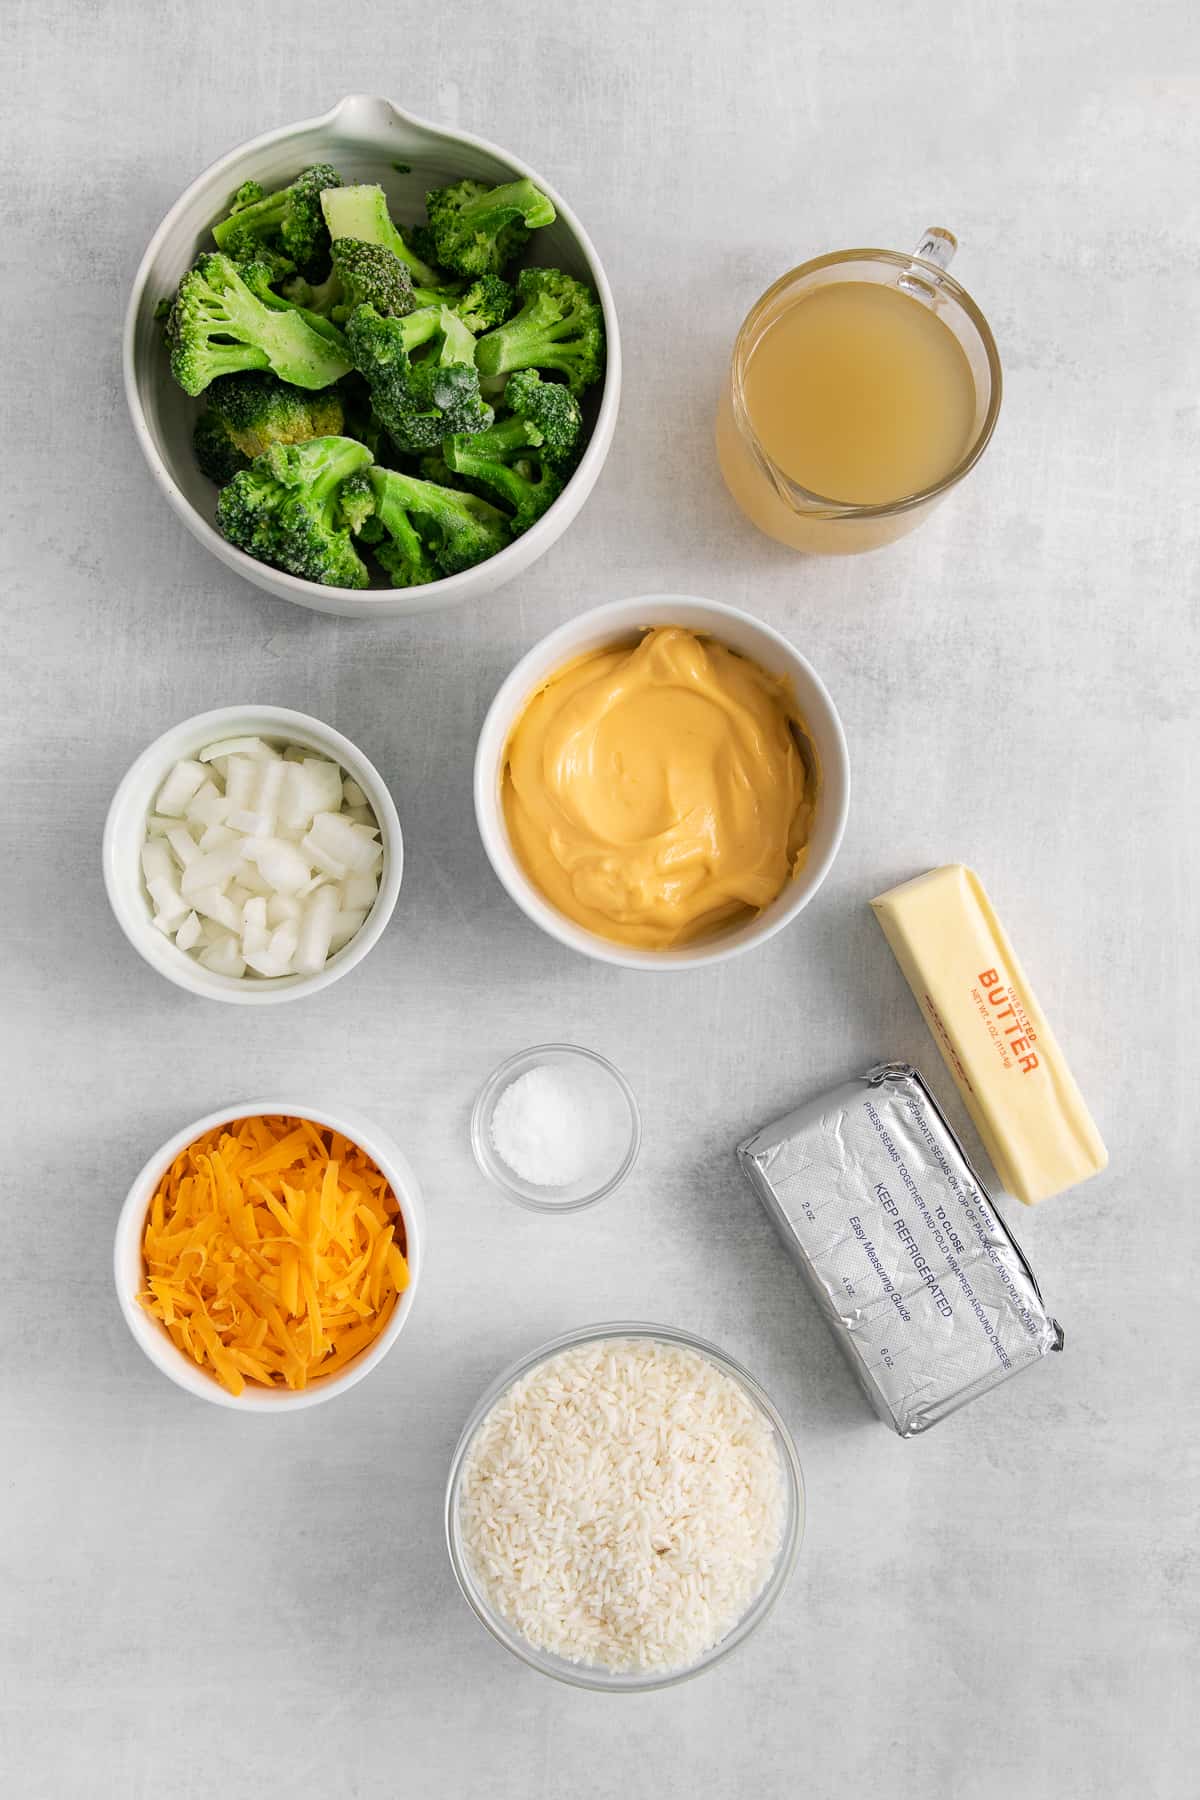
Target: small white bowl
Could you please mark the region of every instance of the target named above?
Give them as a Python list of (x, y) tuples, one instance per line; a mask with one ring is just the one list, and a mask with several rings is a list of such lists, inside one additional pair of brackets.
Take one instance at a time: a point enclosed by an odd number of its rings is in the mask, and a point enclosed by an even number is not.
[[(275, 1004), (312, 994), (336, 981), (361, 961), (382, 935), (396, 903), (403, 872), (403, 841), (399, 819), (388, 789), (378, 771), (354, 744), (322, 721), (290, 709), (268, 706), (240, 706), (218, 709), (188, 719), (159, 737), (138, 757), (117, 788), (105, 824), (102, 853), (105, 886), (114, 915), (130, 943), (153, 968), (180, 987), (207, 998), (247, 1005)], [(223, 976), (209, 970), (154, 927), (151, 905), (143, 884), (140, 855), (154, 799), (171, 765), (212, 743), (244, 734), (294, 743), (337, 763), (362, 789), (378, 823), (384, 853), (377, 898), (360, 931), (314, 975), (291, 975), (273, 979)]]
[[(356, 1112), (290, 1100), (266, 1099), (224, 1107), (184, 1127), (149, 1159), (133, 1182), (118, 1219), (114, 1245), (114, 1276), (121, 1312), (134, 1338), (151, 1362), (182, 1389), (208, 1402), (244, 1412), (283, 1412), (317, 1405), (353, 1387), (377, 1366), (395, 1343), (411, 1312), (422, 1264), (424, 1218), (421, 1190), (412, 1167), (391, 1139)], [(233, 1120), (264, 1115), (302, 1117), (343, 1134), (368, 1154), (387, 1178), (399, 1203), (405, 1227), (409, 1281), (380, 1335), (340, 1374), (316, 1380), (300, 1391), (248, 1385), (237, 1397), (179, 1350), (163, 1327), (137, 1301), (143, 1278), (142, 1239), (146, 1215), (160, 1179), (177, 1156), (206, 1131)]]
[[(351, 94), (324, 116), (287, 125), (238, 146), (208, 167), (179, 198), (153, 235), (136, 275), (126, 315), (123, 340), (124, 386), (135, 435), (159, 489), (192, 535), (227, 566), (262, 589), (310, 609), (342, 616), (381, 618), (438, 609), (489, 594), (523, 572), (565, 532), (586, 500), (605, 462), (616, 426), (621, 386), (621, 349), (616, 311), (609, 283), (592, 243), (573, 211), (544, 177), (507, 151), (469, 133), (440, 129), (403, 111), (384, 98)], [(533, 526), (487, 562), (424, 586), (354, 590), (322, 586), (263, 564), (229, 543), (214, 527), (216, 491), (196, 465), (190, 440), (198, 407), (173, 383), (155, 310), (161, 300), (172, 295), (200, 249), (211, 246), (210, 227), (224, 212), (235, 189), (250, 178), (276, 188), (316, 161), (332, 163), (347, 181), (382, 184), (398, 219), (419, 218), (426, 190), (468, 177), (494, 183), (527, 176), (553, 200), (558, 218), (535, 234), (530, 246), (531, 261), (561, 268), (589, 282), (599, 298), (606, 329), (606, 374), (584, 400), (586, 449), (561, 495)]]
[[(478, 741), (474, 772), (475, 811), (482, 842), (495, 872), (513, 900), (534, 923), (556, 940), (594, 959), (630, 968), (666, 971), (723, 962), (772, 937), (799, 914), (818, 890), (836, 856), (847, 819), (850, 787), (849, 760), (843, 728), (830, 695), (811, 665), (782, 634), (742, 610), (701, 598), (670, 594), (645, 596), (608, 603), (584, 613), (550, 633), (527, 653), (503, 682), (487, 714)], [(814, 828), (805, 863), (768, 909), (733, 931), (674, 950), (630, 948), (580, 927), (555, 908), (526, 874), (510, 842), (501, 798), (505, 751), (512, 727), (529, 698), (550, 675), (573, 659), (654, 626), (684, 626), (728, 646), (771, 673), (788, 679), (816, 752), (822, 778)]]

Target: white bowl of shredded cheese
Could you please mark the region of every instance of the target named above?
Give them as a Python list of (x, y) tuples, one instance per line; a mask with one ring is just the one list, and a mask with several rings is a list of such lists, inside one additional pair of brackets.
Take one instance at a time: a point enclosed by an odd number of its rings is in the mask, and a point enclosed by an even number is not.
[[(421, 1187), (411, 1164), (390, 1136), (358, 1112), (341, 1106), (335, 1109), (303, 1099), (270, 1097), (220, 1108), (181, 1128), (146, 1161), (130, 1188), (119, 1215), (114, 1240), (113, 1269), (119, 1308), (134, 1340), (152, 1364), (182, 1390), (209, 1403), (244, 1413), (275, 1414), (305, 1409), (345, 1393), (376, 1368), (396, 1342), (411, 1313), (423, 1264), (424, 1211)], [(301, 1120), (343, 1135), (365, 1155), (385, 1177), (400, 1206), (408, 1280), (387, 1321), (367, 1346), (336, 1374), (317, 1374), (301, 1388), (248, 1382), (242, 1392), (234, 1395), (174, 1342), (161, 1322), (140, 1303), (147, 1286), (144, 1244), (147, 1222), (156, 1194), (173, 1165), (207, 1132), (264, 1116)]]
[(546, 1675), (576, 1686), (607, 1691), (643, 1691), (677, 1684), (716, 1664), (746, 1640), (778, 1600), (793, 1567), (803, 1533), (804, 1493), (799, 1460), (784, 1420), (752, 1377), (714, 1345), (680, 1330), (651, 1324), (616, 1323), (584, 1328), (543, 1346), (502, 1374), (477, 1404), (455, 1452), (447, 1488), (445, 1522), (450, 1559), (462, 1593), (484, 1626), (512, 1654)]

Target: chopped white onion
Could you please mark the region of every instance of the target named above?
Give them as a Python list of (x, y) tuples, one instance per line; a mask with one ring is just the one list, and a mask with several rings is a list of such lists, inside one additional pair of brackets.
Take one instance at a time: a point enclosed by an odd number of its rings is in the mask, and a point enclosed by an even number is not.
[(243, 854), (249, 861), (256, 863), (261, 874), (275, 892), (293, 893), (305, 886), (311, 876), (311, 865), (297, 847), (279, 838), (251, 838), (243, 841)]
[(268, 952), (275, 960), (290, 966), (296, 952), (299, 938), (299, 924), (295, 921), (286, 921), (272, 932), (268, 945)]
[(203, 934), (203, 928), (196, 912), (190, 911), (175, 934), (175, 942), (182, 949), (189, 950), (201, 941)]
[(185, 826), (179, 825), (168, 831), (164, 836), (181, 867), (186, 868), (198, 858), (201, 853), (195, 839)]
[(321, 759), (306, 757), (299, 763), (292, 763), (286, 767), (279, 802), (280, 823), (290, 830), (305, 831), (314, 815), (323, 810), (337, 810), (342, 804), (342, 775), (336, 765)]
[(343, 911), (366, 910), (373, 905), (377, 892), (377, 880), (373, 874), (356, 874), (349, 875), (341, 886), (341, 903)]
[(180, 760), (167, 774), (150, 813), (141, 854), (143, 877), (156, 928), (214, 973), (239, 978), (249, 970), (264, 980), (317, 972), (359, 932), (376, 901), (382, 852), (378, 824), (361, 787), (334, 763), (294, 745), (276, 746), (248, 735), (211, 744), (194, 759)]
[(243, 810), (229, 813), (226, 820), (227, 826), (232, 830), (245, 836), (258, 837), (266, 837), (271, 835), (275, 821), (273, 813), (267, 812)]
[(267, 904), (267, 923), (273, 930), (285, 923), (299, 921), (302, 916), (302, 905), (294, 896), (276, 892), (269, 897)]
[(316, 891), (307, 904), (300, 930), (294, 965), (298, 974), (316, 974), (324, 965), (329, 955), (333, 932), (339, 908), (337, 890), (329, 885)]
[(345, 866), (344, 870), (362, 871), (372, 866), (382, 854), (382, 850), (368, 830), (336, 814), (323, 812), (316, 815), (310, 833), (302, 842), (302, 848), (318, 845), (323, 853)]
[(367, 917), (366, 909), (340, 910), (336, 917), (330, 943), (331, 953), (339, 950), (355, 936)]
[(232, 900), (215, 888), (211, 888), (191, 895), (193, 909), (202, 916), (212, 920), (230, 932), (236, 931), (240, 925), (241, 915), (239, 909)]
[(169, 845), (165, 840), (157, 838), (149, 838), (142, 847), (141, 860), (143, 875), (148, 884), (153, 879), (174, 879), (175, 865)]
[(226, 758), (238, 755), (275, 758), (279, 754), (256, 736), (246, 736), (239, 738), (224, 740), (213, 744), (200, 751), (198, 760), (202, 763), (211, 763), (220, 758)]
[(188, 803), (206, 780), (207, 770), (197, 761), (185, 759), (175, 764), (159, 792), (154, 809), (157, 813), (178, 817), (182, 816)]
[(207, 826), (199, 839), (199, 848), (206, 852), (234, 843), (237, 839), (237, 833), (223, 824)]
[(228, 937), (202, 949), (197, 957), (200, 963), (214, 973), (229, 977), (241, 977), (245, 971), (245, 961), (234, 938)]
[(259, 952), (266, 949), (269, 937), (267, 922), (267, 900), (260, 896), (252, 896), (243, 903), (241, 933), (243, 954), (249, 959), (252, 952)]
[(179, 889), (171, 878), (159, 876), (147, 881), (147, 890), (156, 906), (159, 915), (170, 930), (182, 922), (190, 910), (188, 904), (182, 899)]
[(340, 881), (347, 873), (346, 866), (330, 854), (326, 847), (310, 832), (301, 841), (299, 848), (313, 866), (334, 881)]
[(227, 765), (228, 772), (225, 782), (225, 799), (229, 811), (240, 811), (249, 809), (252, 805), (254, 792), (257, 784), (255, 763), (249, 758), (239, 755), (230, 758)]
[(211, 778), (207, 778), (190, 801), (184, 814), (190, 825), (198, 824), (205, 827), (219, 825), (224, 819), (228, 810), (228, 802)]
[(258, 814), (272, 822), (265, 829), (269, 831), (273, 826), (281, 793), (288, 770), (280, 758), (260, 765), (256, 783), (254, 807)]
[(181, 886), (186, 895), (201, 889), (216, 886), (219, 890), (235, 878), (244, 855), (241, 841), (235, 841), (206, 854), (202, 853), (183, 871)]

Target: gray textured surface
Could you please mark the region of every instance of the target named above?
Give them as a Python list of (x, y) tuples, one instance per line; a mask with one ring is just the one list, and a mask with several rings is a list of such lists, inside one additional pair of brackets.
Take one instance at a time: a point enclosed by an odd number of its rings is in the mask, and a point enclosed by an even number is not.
[[(6, 285), (6, 413), (3, 902), (7, 942), (4, 1299), (0, 1319), (0, 1787), (23, 1800), (95, 1795), (450, 1794), (472, 1800), (888, 1793), (919, 1800), (1194, 1795), (1196, 1622), (1195, 839), (1200, 72), (1190, 5), (687, 6), (447, 8), (429, 23), (383, 6), (258, 8), (22, 3), (7, 14), (5, 248), (30, 250)], [(300, 614), (223, 573), (169, 515), (137, 458), (119, 387), (118, 334), (126, 287), (150, 230), (194, 172), (228, 145), (364, 87), (507, 144), (553, 176), (592, 230), (621, 305), (629, 369), (611, 463), (575, 529), (523, 582), (470, 613), (368, 630)], [(947, 1093), (924, 1028), (864, 903), (894, 879), (949, 858), (973, 861), (990, 885), (1111, 1145), (1107, 1176), (1016, 1221), (1069, 1347), (913, 1444), (873, 1421), (732, 1162), (746, 1129), (879, 1054), (917, 1059)], [(588, 602), (668, 586), (746, 604), (791, 633), (827, 678), (848, 727), (857, 789), (844, 851), (821, 897), (797, 926), (730, 968), (657, 982), (589, 965), (543, 941), (502, 896), (478, 849), (468, 800), (472, 740), (493, 687), (533, 637)], [(632, 1703), (561, 1691), (505, 1659), (457, 1599), (439, 1536), (443, 1475), (462, 1417), (495, 1368), (544, 1335), (614, 1314), (654, 1315), (713, 1336), (757, 1372), (793, 1424), (811, 1491), (808, 1538), (789, 1594), (755, 1642), (701, 1683)], [(427, 1184), (431, 1256), (411, 1328), (385, 1367), (341, 1402), (268, 1426), (186, 1400), (143, 1361), (117, 1316), (107, 1271), (115, 1212), (141, 1159), (185, 1119), (269, 1084), (349, 1099), (399, 1135)], [(319, 713), (363, 745), (393, 784), (411, 859), (394, 925), (364, 968), (312, 1003), (263, 1016), (188, 1000), (134, 958), (105, 910), (96, 849), (108, 795), (136, 751), (170, 722), (207, 706), (260, 697)], [(996, 443), (969, 486), (913, 539), (865, 561), (803, 562), (753, 536), (723, 499), (707, 435), (720, 364), (744, 307), (788, 263), (840, 243), (909, 243), (935, 218), (962, 233), (959, 270), (994, 322), (1008, 390)], [(596, 1211), (557, 1221), (522, 1214), (482, 1188), (465, 1143), (470, 1097), (495, 1060), (529, 1041), (566, 1034), (612, 1055), (642, 1097), (647, 1141), (636, 1179)]]

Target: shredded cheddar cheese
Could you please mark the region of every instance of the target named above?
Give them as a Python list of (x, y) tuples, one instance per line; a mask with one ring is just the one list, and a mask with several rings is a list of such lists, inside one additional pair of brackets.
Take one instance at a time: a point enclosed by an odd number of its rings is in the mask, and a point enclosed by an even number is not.
[(165, 1327), (177, 1347), (236, 1395), (251, 1384), (303, 1389), (311, 1379), (340, 1372), (378, 1337), (408, 1282), (404, 1225), (397, 1198), (383, 1173), (357, 1145), (331, 1129), (303, 1119), (271, 1116), (236, 1120), (207, 1133), (182, 1152), (162, 1178), (149, 1207), (143, 1238), (144, 1285), (139, 1303)]

